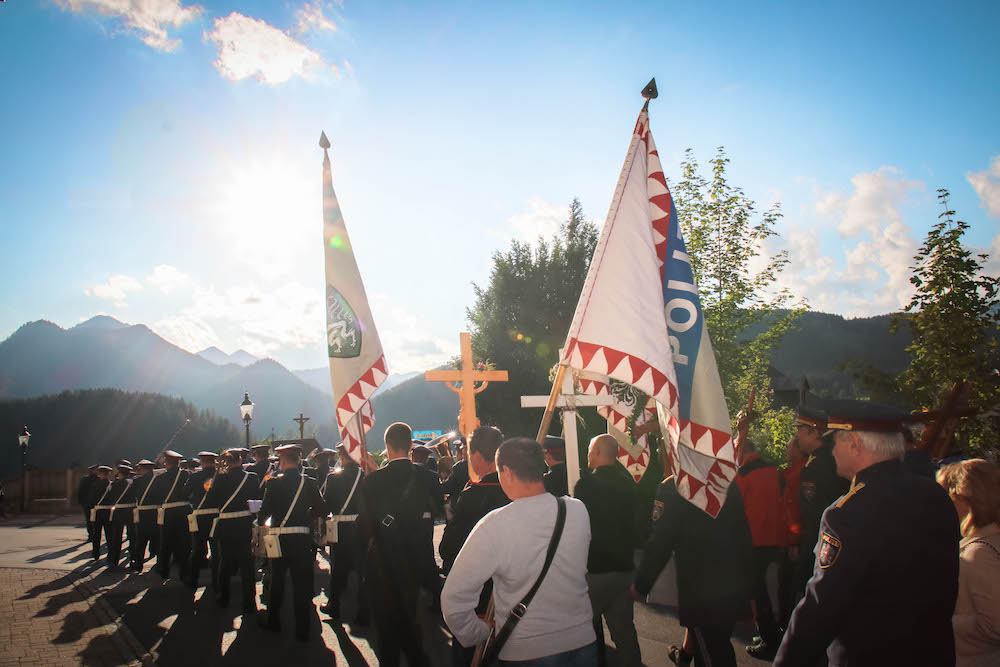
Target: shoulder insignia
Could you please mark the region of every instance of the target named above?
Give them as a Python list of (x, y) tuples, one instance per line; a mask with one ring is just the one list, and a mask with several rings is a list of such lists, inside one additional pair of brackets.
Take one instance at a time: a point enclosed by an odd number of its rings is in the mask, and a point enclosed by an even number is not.
[(843, 496), (840, 499), (835, 506), (838, 508), (842, 507), (853, 495), (862, 489), (866, 485), (863, 483), (858, 483), (860, 484), (853, 485), (849, 491)]
[(824, 569), (831, 567), (835, 562), (838, 556), (842, 546), (841, 541), (824, 530), (821, 535), (818, 551), (818, 562), (821, 568)]
[(652, 516), (652, 520), (656, 521), (660, 519), (663, 513), (664, 509), (664, 505), (663, 501), (655, 500), (653, 504)]

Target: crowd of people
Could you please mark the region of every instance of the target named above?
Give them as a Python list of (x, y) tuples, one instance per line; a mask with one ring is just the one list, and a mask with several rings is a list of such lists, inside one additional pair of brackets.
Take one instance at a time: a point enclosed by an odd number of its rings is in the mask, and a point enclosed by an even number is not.
[[(687, 632), (669, 656), (678, 665), (736, 665), (731, 639), (738, 620), (752, 618), (758, 634), (746, 651), (777, 665), (1000, 665), (1000, 473), (994, 464), (974, 459), (938, 467), (907, 443), (905, 414), (865, 402), (830, 401), (819, 408), (800, 406), (784, 469), (764, 459), (747, 437), (738, 439), (739, 471), (716, 518), (682, 498), (670, 476), (660, 485), (652, 509), (648, 540), (641, 546), (636, 483), (617, 461), (618, 442), (609, 434), (590, 441), (586, 473), (568, 494), (564, 441), (550, 436), (542, 445), (486, 425), (442, 451), (415, 444), (410, 426), (395, 422), (384, 433), (386, 461), (378, 468), (369, 457), (360, 466), (344, 448), (316, 450), (307, 461), (298, 445), (203, 452), (192, 462), (169, 450), (154, 461), (94, 466), (78, 490), (96, 560), (102, 538), (107, 542), (107, 566), (143, 571), (147, 547), (160, 576), (198, 587), (205, 568), (218, 605), (229, 605), (231, 579), (238, 577), (241, 607), (257, 612), (256, 577), (263, 572), (261, 628), (279, 633), (286, 575), (291, 579), (295, 638), (308, 641), (317, 552), (327, 552), (331, 567), (323, 611), (338, 619), (349, 575), (356, 571), (362, 584), (356, 623), (374, 626), (379, 664), (429, 665), (417, 619), (422, 592), (452, 633), (452, 665), (605, 665), (605, 622), (621, 665), (643, 664), (633, 616), (634, 601), (645, 599), (671, 558), (676, 562), (679, 622)], [(438, 548), (442, 566), (434, 559), (434, 523), (447, 521)], [(777, 592), (768, 587), (768, 571), (778, 570)]]

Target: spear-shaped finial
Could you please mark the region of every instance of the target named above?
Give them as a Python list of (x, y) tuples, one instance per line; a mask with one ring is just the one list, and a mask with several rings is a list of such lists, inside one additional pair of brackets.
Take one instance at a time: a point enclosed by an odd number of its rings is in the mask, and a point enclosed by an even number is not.
[(643, 109), (648, 109), (649, 101), (658, 97), (658, 93), (654, 76), (644, 88), (640, 94), (646, 99)]
[(319, 142), (319, 144), (325, 151), (331, 147), (331, 145), (327, 137), (324, 132), (321, 132), (321, 136)]

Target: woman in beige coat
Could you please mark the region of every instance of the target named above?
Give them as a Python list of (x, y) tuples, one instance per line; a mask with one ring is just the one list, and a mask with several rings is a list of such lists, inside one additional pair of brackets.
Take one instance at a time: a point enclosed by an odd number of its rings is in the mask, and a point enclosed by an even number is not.
[(937, 481), (949, 492), (961, 520), (960, 565), (959, 591), (953, 622), (956, 643), (957, 667), (983, 667), (1000, 665), (1000, 522), (1000, 468), (982, 459), (973, 459), (945, 466), (937, 473)]

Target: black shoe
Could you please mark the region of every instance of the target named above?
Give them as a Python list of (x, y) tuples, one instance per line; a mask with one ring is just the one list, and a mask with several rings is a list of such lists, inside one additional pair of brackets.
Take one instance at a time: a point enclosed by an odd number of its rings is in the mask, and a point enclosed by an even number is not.
[(777, 643), (768, 643), (763, 641), (759, 644), (751, 645), (746, 648), (747, 653), (752, 657), (759, 660), (768, 661), (773, 661), (776, 656), (778, 647)]

